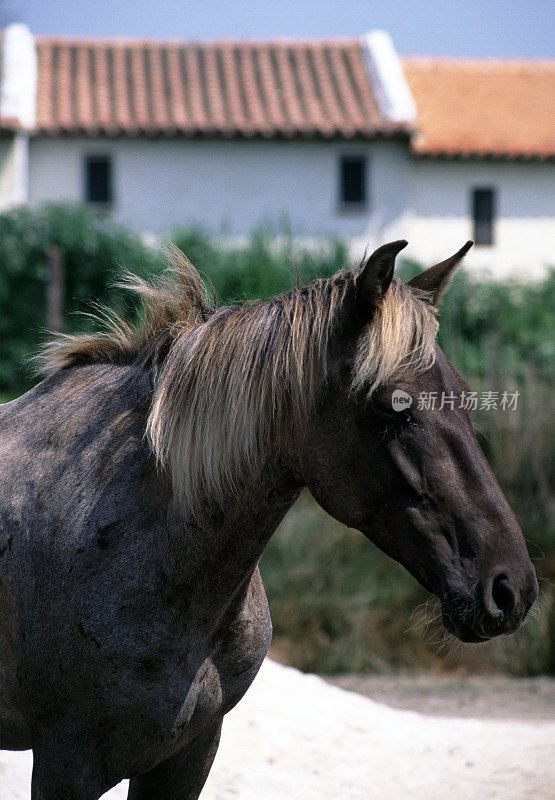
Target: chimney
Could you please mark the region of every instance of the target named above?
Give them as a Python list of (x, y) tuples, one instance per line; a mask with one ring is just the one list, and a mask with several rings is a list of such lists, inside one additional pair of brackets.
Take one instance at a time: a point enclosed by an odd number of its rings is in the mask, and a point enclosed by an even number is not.
[(19, 23), (9, 25), (5, 30), (2, 37), (0, 79), (0, 116), (6, 118), (17, 120), (24, 129), (28, 130), (34, 128), (36, 121), (37, 63), (37, 55), (33, 36), (27, 26)]
[(363, 37), (362, 42), (366, 66), (380, 112), (384, 119), (394, 122), (413, 122), (416, 117), (416, 106), (403, 72), (401, 62), (395, 50), (390, 35), (384, 31), (376, 30), (370, 32)]

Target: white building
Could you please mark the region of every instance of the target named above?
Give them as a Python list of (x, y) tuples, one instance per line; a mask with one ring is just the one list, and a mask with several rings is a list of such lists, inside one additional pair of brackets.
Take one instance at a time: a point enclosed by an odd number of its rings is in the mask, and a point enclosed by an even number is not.
[(443, 257), (469, 238), (477, 240), (471, 263), (498, 271), (533, 270), (554, 262), (555, 166), (554, 62), (424, 59), (399, 59), (386, 33), (376, 31), (358, 40), (239, 42), (196, 43), (32, 37), (24, 25), (12, 25), (5, 30), (0, 45), (0, 210), (22, 202), (36, 205), (46, 201), (79, 201), (107, 209), (118, 220), (140, 232), (165, 233), (174, 225), (199, 224), (217, 234), (241, 236), (264, 224), (279, 230), (285, 223), (298, 238), (332, 234), (350, 239), (355, 248), (402, 237), (410, 240), (408, 255), (425, 263)]

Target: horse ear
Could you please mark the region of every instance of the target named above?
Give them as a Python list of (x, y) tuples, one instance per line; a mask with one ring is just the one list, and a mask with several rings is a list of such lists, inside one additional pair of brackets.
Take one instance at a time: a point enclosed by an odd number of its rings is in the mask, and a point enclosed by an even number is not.
[(472, 246), (474, 241), (468, 240), (465, 244), (459, 251), (449, 258), (433, 266), (411, 279), (407, 285), (417, 289), (424, 290), (431, 293), (433, 305), (438, 306), (441, 298), (465, 255)]
[(368, 319), (373, 309), (380, 303), (388, 288), (393, 277), (396, 255), (409, 243), (405, 240), (399, 240), (380, 247), (362, 263), (360, 271), (355, 281), (357, 309), (363, 318)]

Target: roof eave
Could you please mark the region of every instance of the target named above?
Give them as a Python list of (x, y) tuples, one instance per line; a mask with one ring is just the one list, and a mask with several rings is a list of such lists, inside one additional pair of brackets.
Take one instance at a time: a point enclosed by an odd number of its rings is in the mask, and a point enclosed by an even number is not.
[(250, 130), (228, 129), (210, 129), (174, 127), (170, 129), (151, 126), (139, 126), (131, 128), (118, 128), (102, 126), (39, 127), (30, 132), (33, 137), (64, 137), (83, 136), (91, 138), (105, 137), (110, 138), (138, 138), (143, 137), (164, 139), (187, 138), (205, 139), (270, 140), (297, 140), (342, 141), (388, 139), (398, 139), (406, 142), (410, 137), (412, 131), (405, 125), (394, 124), (378, 128), (356, 129), (345, 131), (335, 129), (327, 130), (291, 128), (285, 129), (254, 129)]
[(416, 150), (412, 147), (411, 156), (417, 160), (467, 161), (475, 161), (528, 162), (532, 161), (543, 162), (547, 162), (555, 160), (555, 152), (547, 153), (516, 151), (504, 151), (486, 150), (482, 151), (472, 150), (442, 150), (438, 149), (432, 150)]

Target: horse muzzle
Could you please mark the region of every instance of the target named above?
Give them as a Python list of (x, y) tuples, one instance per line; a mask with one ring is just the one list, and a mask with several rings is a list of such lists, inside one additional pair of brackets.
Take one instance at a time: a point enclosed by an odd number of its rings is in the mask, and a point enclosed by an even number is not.
[(469, 594), (450, 590), (444, 592), (442, 598), (442, 620), (445, 628), (463, 642), (483, 642), (500, 635), (507, 635), (516, 631), (523, 623), (528, 612), (538, 596), (538, 585), (535, 573), (530, 563), (530, 568), (520, 581), (505, 568), (498, 569), (486, 578), (478, 582), (475, 591)]

